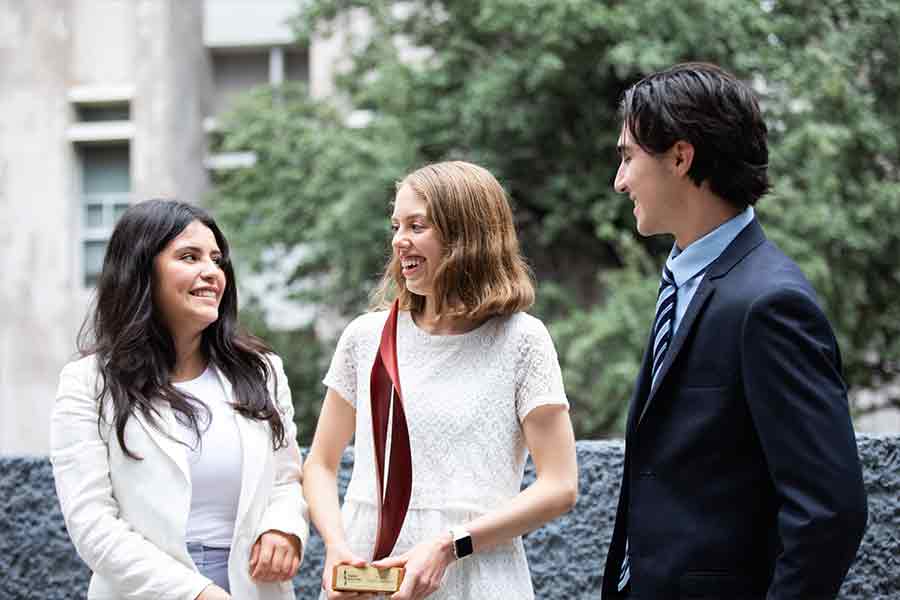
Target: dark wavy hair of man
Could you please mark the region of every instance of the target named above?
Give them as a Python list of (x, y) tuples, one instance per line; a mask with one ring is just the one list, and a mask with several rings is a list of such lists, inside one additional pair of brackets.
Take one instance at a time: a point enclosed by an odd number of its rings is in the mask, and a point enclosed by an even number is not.
[(126, 447), (125, 428), (129, 418), (138, 411), (159, 431), (159, 413), (153, 402), (162, 401), (170, 405), (179, 421), (189, 426), (200, 440), (199, 409), (208, 412), (208, 407), (197, 399), (176, 389), (169, 379), (177, 359), (174, 341), (153, 303), (154, 258), (194, 220), (211, 229), (222, 254), (221, 266), (227, 282), (219, 307), (219, 317), (202, 332), (201, 349), (211, 364), (218, 368), (232, 384), (234, 409), (246, 418), (269, 422), (272, 434), (273, 450), (286, 445), (284, 423), (265, 385), (270, 378), (277, 384), (273, 368), (267, 356), (272, 351), (264, 341), (241, 330), (238, 324), (236, 283), (227, 241), (211, 216), (199, 207), (173, 200), (153, 199), (133, 205), (123, 214), (114, 229), (106, 251), (93, 305), (79, 332), (78, 349), (82, 356), (96, 355), (101, 382), (98, 394), (98, 428), (105, 422), (104, 397), (109, 399), (118, 442), (126, 455), (133, 459), (142, 459)]
[(651, 155), (663, 154), (679, 141), (688, 141), (694, 148), (694, 157), (688, 174), (697, 186), (708, 180), (711, 192), (741, 209), (753, 204), (769, 191), (767, 128), (754, 92), (750, 87), (720, 67), (707, 63), (692, 62), (680, 64), (645, 77), (624, 92), (620, 106), (623, 121), (635, 143)]

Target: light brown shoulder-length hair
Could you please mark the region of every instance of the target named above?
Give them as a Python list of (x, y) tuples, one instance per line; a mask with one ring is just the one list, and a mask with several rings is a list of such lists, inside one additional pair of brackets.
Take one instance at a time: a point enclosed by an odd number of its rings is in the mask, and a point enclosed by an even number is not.
[[(460, 317), (477, 320), (526, 310), (533, 304), (535, 295), (531, 272), (521, 254), (507, 194), (494, 176), (484, 168), (461, 160), (427, 165), (409, 174), (395, 185), (397, 190), (407, 185), (426, 205), (428, 218), (438, 232), (444, 248), (444, 258), (435, 271), (433, 290), (436, 311), (439, 316)], [(392, 252), (378, 287), (373, 295), (373, 308), (387, 308), (396, 297), (401, 309), (417, 313), (424, 310), (426, 298), (407, 289), (398, 256)]]

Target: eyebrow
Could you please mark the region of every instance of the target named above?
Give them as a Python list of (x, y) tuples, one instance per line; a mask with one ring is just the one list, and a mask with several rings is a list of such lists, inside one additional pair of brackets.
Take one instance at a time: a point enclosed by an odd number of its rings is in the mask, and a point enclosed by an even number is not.
[[(183, 246), (176, 246), (175, 249), (176, 252), (187, 251), (191, 251), (202, 254), (204, 251), (203, 249), (197, 246), (189, 245)], [(217, 254), (222, 255), (221, 249), (215, 248), (210, 251), (210, 254)]]
[[(427, 219), (427, 214), (424, 212), (414, 212), (403, 218), (408, 221), (412, 220), (416, 218), (420, 218)], [(391, 221), (398, 221), (402, 220), (392, 215), (391, 217)]]

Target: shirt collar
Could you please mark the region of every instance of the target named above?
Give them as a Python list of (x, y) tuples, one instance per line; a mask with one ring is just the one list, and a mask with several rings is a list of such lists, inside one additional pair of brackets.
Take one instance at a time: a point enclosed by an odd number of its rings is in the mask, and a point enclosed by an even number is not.
[(674, 244), (665, 265), (672, 271), (676, 286), (680, 287), (706, 269), (731, 243), (744, 228), (754, 219), (755, 213), (752, 206), (748, 206), (745, 210), (692, 243), (682, 250)]

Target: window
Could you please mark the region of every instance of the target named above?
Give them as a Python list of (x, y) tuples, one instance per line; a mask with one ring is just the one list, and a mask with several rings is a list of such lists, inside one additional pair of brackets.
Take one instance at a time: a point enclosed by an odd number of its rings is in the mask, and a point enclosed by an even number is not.
[(309, 81), (309, 53), (303, 48), (284, 46), (266, 47), (216, 48), (211, 51), (213, 78), (213, 88), (212, 115), (205, 120), (204, 127), (209, 135), (208, 144), (209, 154), (205, 160), (206, 167), (213, 172), (212, 177), (215, 181), (215, 172), (251, 166), (257, 161), (254, 152), (219, 152), (220, 136), (217, 131), (217, 117), (231, 109), (236, 97), (256, 86), (266, 85), (279, 86), (286, 81)]
[(279, 85), (286, 81), (298, 81), (307, 82), (309, 78), (309, 54), (304, 48), (273, 46), (269, 47), (235, 48), (215, 48), (211, 53), (213, 80), (213, 100), (212, 115), (217, 116), (228, 110), (236, 96), (256, 86), (265, 85)]
[(218, 115), (227, 110), (237, 95), (255, 86), (268, 83), (268, 74), (269, 58), (267, 49), (254, 49), (252, 50), (234, 51), (214, 53), (212, 57), (214, 94), (213, 103), (213, 114)]
[(130, 153), (128, 144), (85, 146), (80, 147), (82, 194), (82, 211), (81, 224), (83, 252), (82, 260), (85, 286), (90, 287), (96, 285), (102, 266), (108, 240), (117, 221), (130, 204)]
[(130, 105), (134, 89), (129, 85), (87, 85), (70, 88), (68, 94), (74, 121), (68, 126), (67, 137), (74, 145), (79, 164), (78, 229), (80, 233), (82, 281), (85, 287), (95, 287), (100, 275), (108, 241), (116, 222), (131, 203), (130, 143), (134, 133), (134, 126), (130, 119)]
[(83, 122), (130, 121), (130, 108), (128, 103), (111, 103), (109, 104), (95, 104), (97, 105), (86, 104), (77, 106), (78, 121)]
[(284, 77), (286, 81), (309, 82), (309, 52), (304, 48), (294, 48), (286, 51), (285, 56)]

